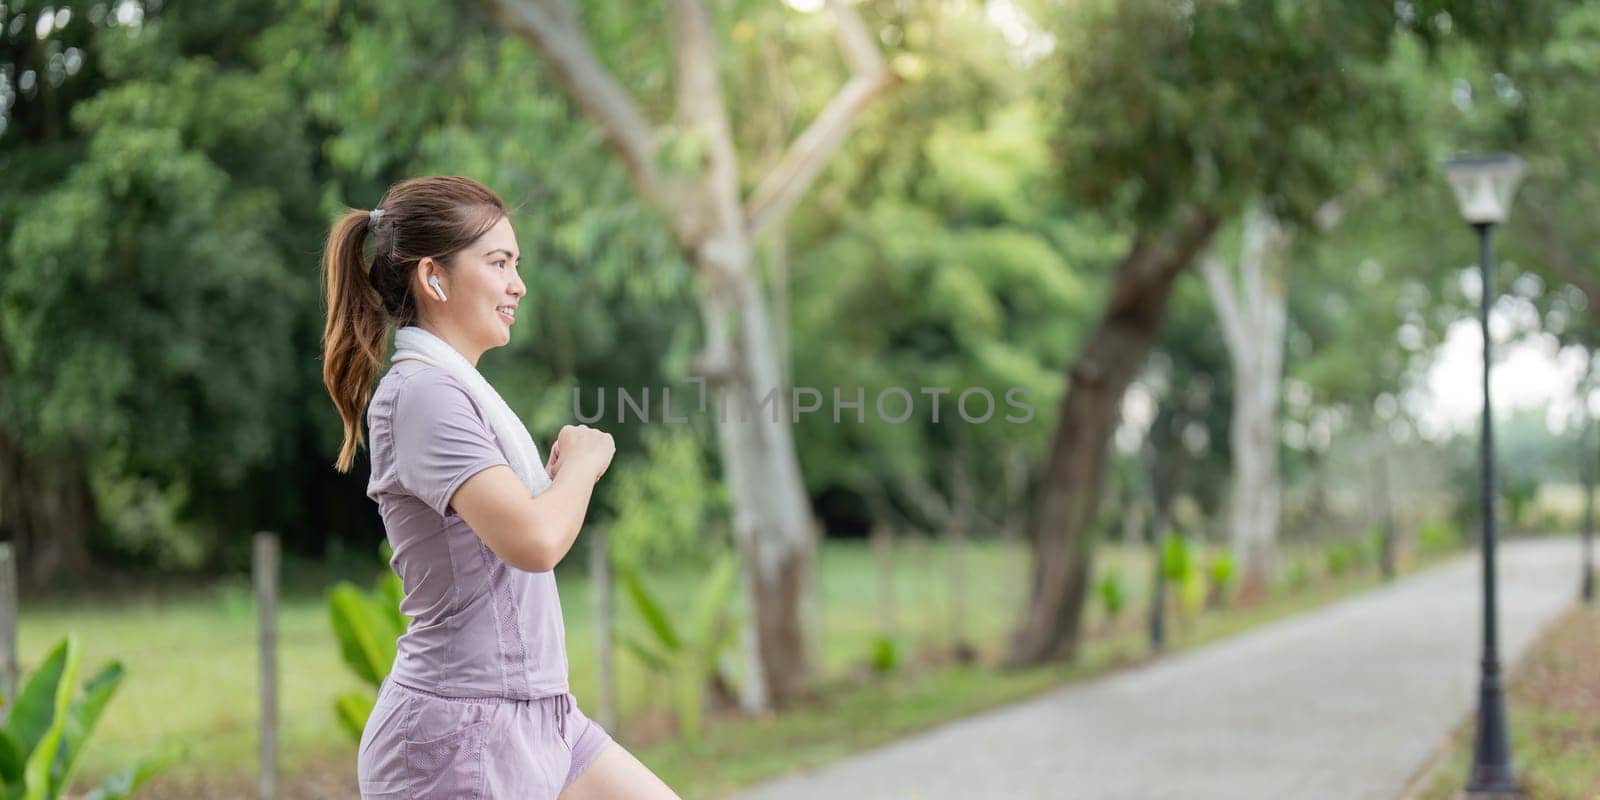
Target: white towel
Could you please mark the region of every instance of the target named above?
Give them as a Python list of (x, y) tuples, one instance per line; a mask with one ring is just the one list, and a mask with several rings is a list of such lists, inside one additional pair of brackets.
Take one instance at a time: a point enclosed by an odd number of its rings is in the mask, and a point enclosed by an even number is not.
[(553, 482), (544, 466), (537, 447), (523, 422), (510, 408), (500, 395), (465, 357), (443, 340), (419, 326), (405, 326), (398, 329), (395, 336), (395, 351), (391, 358), (391, 363), (406, 359), (417, 360), (445, 370), (455, 376), (466, 386), (471, 397), (486, 416), (492, 431), (512, 468), (533, 495), (541, 494)]

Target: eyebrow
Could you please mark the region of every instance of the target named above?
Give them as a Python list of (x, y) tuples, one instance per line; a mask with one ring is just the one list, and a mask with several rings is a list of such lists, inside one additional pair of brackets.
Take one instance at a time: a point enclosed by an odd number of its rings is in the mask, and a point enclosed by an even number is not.
[(495, 249), (497, 250), (492, 250), (485, 253), (486, 256), (495, 254), (496, 253), (503, 253), (509, 256), (513, 256), (513, 260), (520, 263), (520, 254), (513, 254), (511, 251), (503, 249)]

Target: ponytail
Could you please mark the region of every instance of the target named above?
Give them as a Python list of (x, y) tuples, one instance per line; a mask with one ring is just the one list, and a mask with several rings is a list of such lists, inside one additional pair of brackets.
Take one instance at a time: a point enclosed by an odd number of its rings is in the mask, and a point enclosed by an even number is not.
[[(421, 258), (433, 257), (449, 269), (454, 255), (480, 237), (507, 214), (503, 200), (491, 190), (472, 179), (450, 176), (410, 178), (393, 185), (373, 211), (349, 209), (335, 222), (327, 238), (322, 260), (327, 313), (322, 355), (324, 383), (343, 421), (343, 441), (335, 466), (340, 473), (350, 471), (358, 446), (364, 445), (364, 417), (386, 349), (389, 328), (418, 324), (418, 305), (411, 285)], [(374, 240), (374, 259), (368, 268), (364, 253), (368, 239)]]
[(367, 277), (363, 251), (371, 226), (371, 217), (368, 211), (350, 210), (333, 225), (325, 245), (322, 262), (327, 314), (323, 340), (323, 380), (342, 419), (345, 434), (335, 467), (341, 474), (350, 471), (358, 445), (364, 445), (363, 418), (386, 342), (388, 322), (381, 298)]

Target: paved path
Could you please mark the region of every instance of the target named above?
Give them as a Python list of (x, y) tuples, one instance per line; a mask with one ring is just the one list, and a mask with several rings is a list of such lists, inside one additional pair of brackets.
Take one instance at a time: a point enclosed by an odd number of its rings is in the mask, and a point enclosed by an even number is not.
[[(1315, 800), (1393, 799), (1451, 730), (1475, 708), (1481, 623), (1479, 559), (1477, 555), (1460, 558), (1387, 587), (1160, 662), (1052, 692), (1037, 699), (969, 718), (808, 773), (756, 788), (745, 800), (823, 798), (934, 800), (988, 798)], [(1577, 599), (1580, 549), (1575, 537), (1502, 544), (1499, 567), (1502, 659), (1514, 663), (1544, 628)]]

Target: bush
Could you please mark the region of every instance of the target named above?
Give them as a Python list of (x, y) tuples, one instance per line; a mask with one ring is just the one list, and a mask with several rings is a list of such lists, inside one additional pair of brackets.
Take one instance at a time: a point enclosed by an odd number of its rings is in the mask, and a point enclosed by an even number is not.
[(1163, 575), (1169, 582), (1180, 583), (1193, 567), (1193, 547), (1186, 538), (1176, 532), (1171, 532), (1165, 538), (1163, 543), (1162, 566)]
[(1108, 621), (1114, 624), (1127, 604), (1128, 590), (1120, 571), (1109, 571), (1101, 576), (1097, 584), (1097, 591)]
[(880, 635), (873, 641), (869, 662), (873, 671), (882, 674), (892, 673), (900, 666), (900, 658), (899, 647), (893, 639), (886, 635)]
[(1208, 601), (1212, 607), (1219, 607), (1224, 604), (1224, 598), (1233, 581), (1236, 570), (1232, 554), (1224, 550), (1216, 553), (1212, 556), (1207, 569)]
[(1341, 576), (1352, 561), (1348, 545), (1342, 542), (1335, 542), (1328, 545), (1326, 549), (1326, 555), (1327, 571), (1330, 576), (1336, 577)]
[[(27, 800), (54, 800), (67, 795), (80, 758), (100, 716), (126, 676), (122, 663), (112, 660), (82, 684), (82, 697), (75, 688), (82, 650), (76, 636), (68, 635), (61, 640), (23, 683), (0, 732), (0, 779), (3, 783), (5, 797)], [(132, 796), (142, 784), (180, 758), (182, 749), (168, 748), (139, 762), (135, 767), (107, 778), (99, 788), (87, 794), (85, 800), (116, 800)]]
[(1370, 557), (1373, 562), (1381, 561), (1385, 543), (1385, 525), (1381, 523), (1374, 523), (1369, 528), (1366, 536), (1365, 547)]
[(1184, 536), (1174, 533), (1165, 538), (1163, 557), (1163, 572), (1166, 579), (1175, 585), (1181, 610), (1186, 613), (1193, 613), (1201, 608), (1205, 600), (1205, 579), (1201, 569), (1199, 556), (1200, 548)]
[(632, 567), (623, 562), (616, 565), (618, 580), (645, 622), (651, 638), (625, 634), (619, 638), (649, 669), (668, 678), (673, 688), (673, 699), (681, 733), (691, 745), (699, 740), (707, 689), (714, 682), (723, 680), (718, 671), (721, 654), (731, 643), (737, 627), (734, 599), (738, 576), (738, 555), (730, 550), (721, 555), (700, 587), (693, 602), (689, 629), (679, 631), (662, 604), (647, 588)]
[(1292, 592), (1299, 592), (1309, 585), (1311, 578), (1311, 569), (1305, 560), (1297, 558), (1292, 563), (1288, 576), (1288, 586)]
[(1431, 519), (1422, 523), (1418, 531), (1419, 547), (1422, 552), (1428, 554), (1437, 554), (1451, 551), (1459, 547), (1463, 542), (1461, 530), (1455, 523), (1442, 519)]

